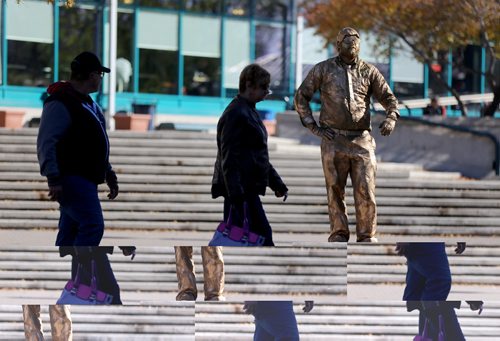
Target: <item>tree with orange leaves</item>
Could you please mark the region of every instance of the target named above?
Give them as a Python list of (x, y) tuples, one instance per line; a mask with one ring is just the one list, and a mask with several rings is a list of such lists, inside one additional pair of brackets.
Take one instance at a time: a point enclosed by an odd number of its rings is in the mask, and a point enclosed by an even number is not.
[[(439, 53), (471, 44), (479, 45), (485, 48), (490, 67), (483, 73), (494, 93), (494, 100), (486, 110), (484, 115), (493, 116), (500, 102), (500, 82), (495, 77), (494, 69), (499, 56), (498, 49), (500, 34), (500, 2), (488, 0), (400, 0), (396, 1), (386, 0), (320, 0), (316, 1), (303, 1), (307, 21), (310, 26), (316, 27), (317, 33), (330, 42), (334, 41), (339, 30), (347, 26), (373, 33), (381, 45), (380, 51), (388, 51), (390, 47), (396, 49), (403, 44), (410, 48), (415, 58), (428, 66), (429, 71), (457, 100), (462, 116), (466, 116), (467, 112), (458, 92), (447, 83), (431, 66), (437, 60)], [(481, 70), (468, 69), (467, 72), (481, 73)]]

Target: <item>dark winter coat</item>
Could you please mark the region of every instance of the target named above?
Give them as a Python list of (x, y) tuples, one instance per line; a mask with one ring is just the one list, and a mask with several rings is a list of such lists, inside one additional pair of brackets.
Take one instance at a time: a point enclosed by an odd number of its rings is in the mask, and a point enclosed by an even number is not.
[(223, 196), (232, 199), (241, 198), (247, 195), (265, 195), (266, 187), (270, 187), (273, 191), (286, 192), (287, 188), (276, 171), (270, 163), (267, 142), (268, 137), (266, 129), (253, 103), (238, 95), (227, 107), (219, 120), (217, 128), (217, 144), (218, 150), (214, 170), (211, 193), (213, 198)]

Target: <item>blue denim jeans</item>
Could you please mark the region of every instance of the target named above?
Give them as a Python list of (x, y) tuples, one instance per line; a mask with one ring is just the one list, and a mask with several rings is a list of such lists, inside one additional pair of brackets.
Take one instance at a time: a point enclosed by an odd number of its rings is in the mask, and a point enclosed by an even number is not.
[(426, 317), (429, 321), (428, 326), (428, 337), (436, 341), (438, 340), (439, 328), (439, 315), (442, 315), (444, 324), (444, 333), (446, 341), (466, 341), (462, 331), (456, 314), (454, 308), (445, 302), (440, 302), (440, 307), (431, 313), (427, 313), (420, 309), (419, 322), (419, 333), (422, 334), (424, 328)]
[(96, 248), (92, 253), (82, 257), (74, 256), (72, 260), (72, 267), (71, 271), (73, 280), (75, 278), (79, 262), (82, 266), (80, 277), (81, 282), (90, 286), (91, 280), (91, 275), (92, 271), (91, 264), (91, 260), (94, 259), (95, 265), (95, 273), (97, 281), (97, 288), (101, 291), (106, 292), (106, 293), (114, 296), (111, 304), (122, 304), (120, 296), (120, 289), (110, 264), (107, 254), (100, 249)]
[[(259, 195), (247, 195), (245, 199), (248, 205), (248, 219), (251, 231), (257, 233), (265, 238), (264, 246), (275, 246), (272, 237), (272, 230), (268, 220), (261, 201)], [(243, 205), (236, 207), (233, 206), (232, 217), (233, 223), (238, 226), (242, 226), (243, 218)], [(228, 198), (225, 198), (224, 205), (224, 220), (227, 221), (232, 203)]]
[(100, 203), (96, 184), (80, 176), (65, 176), (62, 181), (63, 192), (62, 197), (59, 201), (60, 209), (59, 230), (56, 241), (56, 246), (98, 246), (103, 236), (104, 228), (104, 220)]
[(255, 326), (254, 341), (299, 341), (299, 333), (296, 318), (293, 309), (293, 301), (258, 301), (255, 316)]
[(403, 297), (404, 301), (446, 301), (451, 288), (451, 274), (444, 243), (411, 243), (408, 247), (405, 255), (407, 259), (407, 265), (408, 267), (406, 279), (406, 286)]

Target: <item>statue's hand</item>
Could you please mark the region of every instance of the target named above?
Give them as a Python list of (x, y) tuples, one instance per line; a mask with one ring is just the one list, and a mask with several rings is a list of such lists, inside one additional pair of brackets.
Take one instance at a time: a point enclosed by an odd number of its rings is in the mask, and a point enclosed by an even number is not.
[(305, 126), (315, 135), (322, 138), (326, 138), (328, 140), (333, 140), (335, 135), (335, 134), (331, 129), (318, 126), (316, 123), (311, 123)]
[(379, 125), (381, 135), (385, 136), (389, 136), (392, 132), (394, 130), (396, 122), (397, 121), (392, 118), (388, 117)]

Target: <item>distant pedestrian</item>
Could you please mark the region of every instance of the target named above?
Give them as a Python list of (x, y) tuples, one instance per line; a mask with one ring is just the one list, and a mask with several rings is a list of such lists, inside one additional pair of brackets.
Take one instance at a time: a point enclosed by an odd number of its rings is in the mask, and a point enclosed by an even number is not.
[(437, 116), (446, 117), (446, 109), (445, 107), (440, 105), (438, 97), (432, 97), (429, 105), (426, 106), (423, 111), (423, 115), (426, 116)]

